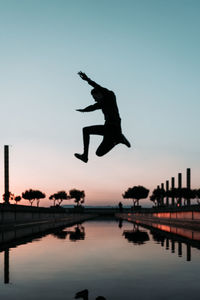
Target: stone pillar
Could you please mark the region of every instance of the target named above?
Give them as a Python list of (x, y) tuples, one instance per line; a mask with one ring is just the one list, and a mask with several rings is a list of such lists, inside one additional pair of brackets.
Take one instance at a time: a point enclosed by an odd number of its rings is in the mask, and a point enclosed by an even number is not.
[[(191, 172), (190, 168), (187, 168), (186, 173), (186, 185), (187, 189), (191, 189)], [(191, 205), (191, 200), (189, 199), (187, 199), (187, 204), (188, 206)]]
[[(169, 190), (169, 182), (167, 179), (166, 184), (166, 192), (170, 191)], [(167, 194), (166, 201), (166, 206), (169, 206), (169, 198)]]
[(9, 204), (9, 147), (10, 146), (6, 145), (4, 147), (4, 176), (5, 192), (4, 190), (5, 196), (4, 200), (6, 204)]
[[(181, 189), (182, 187), (182, 174), (180, 173), (178, 173), (178, 188)], [(180, 196), (179, 201), (179, 205), (182, 206), (182, 199)]]
[(166, 250), (169, 250), (169, 238), (166, 238)]
[[(161, 204), (163, 207), (164, 203), (164, 196), (162, 196), (161, 200)], [(164, 183), (161, 183), (161, 190), (164, 190)]]
[[(175, 179), (173, 176), (171, 179), (171, 189), (173, 190), (175, 187)], [(172, 197), (172, 203), (171, 203), (173, 207), (174, 205), (174, 197)]]
[(188, 243), (187, 246), (187, 256), (186, 260), (189, 261), (191, 261), (191, 247)]
[(182, 242), (178, 242), (178, 256), (181, 257), (182, 257)]
[(171, 253), (175, 253), (175, 241), (173, 240), (171, 240)]
[[(157, 200), (157, 205), (160, 206), (161, 204), (160, 200), (159, 203)], [(160, 188), (160, 186), (158, 184), (157, 187), (158, 191)]]
[(187, 188), (190, 189), (191, 189), (191, 169), (189, 168), (187, 168), (187, 175), (185, 176), (187, 176), (186, 180)]

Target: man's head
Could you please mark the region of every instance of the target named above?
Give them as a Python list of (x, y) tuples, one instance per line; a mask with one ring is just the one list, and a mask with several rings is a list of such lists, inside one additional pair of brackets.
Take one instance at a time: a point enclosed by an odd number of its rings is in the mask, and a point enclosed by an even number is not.
[(91, 90), (91, 93), (95, 101), (98, 102), (102, 100), (103, 96), (103, 95), (99, 90), (94, 88), (94, 89)]

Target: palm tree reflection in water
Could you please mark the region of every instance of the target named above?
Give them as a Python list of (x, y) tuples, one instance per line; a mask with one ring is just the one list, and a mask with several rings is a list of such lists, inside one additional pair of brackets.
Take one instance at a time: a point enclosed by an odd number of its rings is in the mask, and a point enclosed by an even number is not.
[(134, 224), (134, 226), (133, 230), (124, 230), (123, 235), (128, 241), (129, 242), (130, 242), (137, 245), (141, 245), (148, 241), (149, 241), (149, 236), (147, 232), (139, 230), (139, 226), (138, 226)]
[[(200, 241), (194, 240), (188, 238), (182, 237), (176, 234), (164, 231), (151, 226), (145, 225), (139, 226), (138, 224), (134, 224), (133, 230), (124, 230), (123, 235), (129, 242), (135, 245), (142, 245), (149, 241), (149, 233), (154, 241), (164, 247), (168, 252), (170, 248), (172, 254), (176, 253), (176, 246), (177, 248), (178, 256), (181, 257), (183, 252), (182, 247), (184, 244), (186, 247), (186, 260), (191, 262), (191, 248), (194, 248), (200, 250)], [(9, 266), (10, 268), (9, 259), (10, 248), (11, 249), (24, 244), (30, 243), (43, 237), (49, 234), (53, 234), (56, 238), (61, 239), (65, 239), (69, 236), (69, 241), (73, 242), (83, 240), (85, 239), (85, 229), (82, 224), (78, 224), (68, 230), (64, 226), (57, 229), (52, 232), (52, 230), (46, 230), (48, 231), (38, 233), (10, 242), (9, 247), (7, 242), (1, 244), (0, 251), (4, 253), (4, 283), (8, 285), (10, 278)], [(84, 293), (83, 291), (77, 293), (75, 298), (77, 299), (82, 297), (84, 299), (88, 299), (88, 294), (86, 289)], [(102, 296), (100, 296), (95, 299), (100, 300), (106, 299)], [(149, 231), (140, 230), (140, 227), (147, 229)], [(121, 230), (122, 226), (122, 222), (120, 222), (119, 227)]]
[[(53, 233), (52, 233), (52, 229), (49, 233), (49, 231), (42, 233), (36, 234), (32, 236), (20, 239), (18, 240), (20, 241), (11, 242), (11, 248), (19, 245), (33, 242), (34, 240), (39, 238), (39, 239), (47, 234), (51, 233), (52, 234), (56, 237), (60, 239), (65, 239), (69, 234), (69, 240), (74, 242), (80, 240), (84, 240), (85, 238), (85, 231), (84, 226), (80, 225), (82, 224), (77, 224), (74, 228), (74, 230), (63, 231), (65, 230), (66, 226), (60, 228), (53, 231)], [(9, 285), (10, 281), (10, 269), (9, 271), (10, 265), (9, 261), (10, 247), (6, 248), (6, 244), (5, 247), (2, 243), (1, 247), (0, 252), (4, 252), (4, 283)]]
[[(160, 229), (147, 225), (142, 224), (141, 227), (149, 230), (152, 237), (155, 242), (163, 247), (165, 246), (165, 249), (168, 250), (171, 248), (171, 252), (173, 255), (176, 251), (176, 244), (178, 247), (177, 246), (178, 253), (178, 257), (182, 257), (182, 247), (185, 243), (186, 247), (186, 261), (191, 261), (191, 249), (192, 247), (200, 250), (200, 241), (198, 240), (193, 239), (181, 236), (177, 234), (164, 231)], [(149, 236), (147, 232), (139, 230), (139, 224), (134, 223), (134, 227), (133, 230), (124, 230), (123, 235), (128, 241), (128, 242), (132, 243), (136, 245), (140, 245), (145, 244), (145, 242), (149, 241)], [(119, 228), (121, 228), (121, 224), (119, 222)]]
[(59, 239), (66, 239), (68, 235), (69, 236), (69, 240), (72, 241), (84, 240), (85, 238), (85, 229), (83, 225), (79, 224), (77, 224), (75, 228), (74, 226), (74, 230), (63, 230), (67, 227), (60, 228), (56, 230), (53, 232), (53, 236), (57, 237)]

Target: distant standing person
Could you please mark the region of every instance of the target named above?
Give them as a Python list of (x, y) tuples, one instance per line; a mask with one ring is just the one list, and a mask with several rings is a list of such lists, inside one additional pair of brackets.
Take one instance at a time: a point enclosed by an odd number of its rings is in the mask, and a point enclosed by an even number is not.
[(119, 203), (118, 206), (119, 207), (119, 211), (122, 212), (123, 210), (123, 205), (120, 201)]
[(77, 109), (77, 111), (82, 112), (89, 112), (101, 109), (104, 115), (105, 121), (105, 125), (96, 125), (83, 128), (83, 143), (84, 149), (83, 154), (74, 153), (75, 157), (81, 160), (87, 164), (88, 158), (90, 135), (103, 135), (103, 140), (96, 152), (96, 155), (100, 157), (106, 154), (116, 145), (120, 143), (124, 144), (128, 147), (132, 147), (129, 142), (122, 133), (121, 126), (121, 120), (118, 109), (115, 94), (111, 91), (99, 85), (93, 81), (83, 72), (78, 72), (79, 76), (94, 88), (90, 91), (96, 103), (87, 107), (83, 109)]

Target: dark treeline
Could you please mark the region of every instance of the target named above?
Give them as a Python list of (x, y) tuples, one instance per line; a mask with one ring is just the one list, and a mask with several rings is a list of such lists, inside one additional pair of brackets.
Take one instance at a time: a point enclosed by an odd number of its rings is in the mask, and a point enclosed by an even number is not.
[[(173, 206), (180, 206), (185, 205), (190, 206), (191, 204), (191, 200), (196, 200), (198, 205), (199, 203), (200, 205), (200, 189), (180, 188), (173, 188), (169, 190), (166, 190), (158, 186), (156, 189), (154, 189), (149, 199), (153, 202), (154, 206), (159, 206), (159, 207), (172, 205)], [(132, 199), (133, 203), (133, 207), (139, 207), (139, 202), (141, 199), (145, 199), (147, 198), (149, 194), (149, 190), (146, 188), (142, 186), (134, 186), (129, 188), (121, 195), (125, 199)], [(169, 203), (169, 199), (171, 199), (171, 204)], [(182, 200), (184, 200), (183, 202), (182, 204)]]
[[(59, 191), (49, 196), (49, 200), (53, 201), (53, 206), (60, 206), (61, 204), (64, 200), (69, 200), (74, 199), (74, 201), (77, 207), (82, 205), (85, 201), (85, 192), (82, 190), (75, 189), (71, 189), (68, 195), (66, 191)], [(3, 199), (5, 202), (5, 199), (9, 199), (9, 202), (14, 200), (17, 205), (22, 199), (27, 200), (28, 200), (31, 206), (36, 202), (37, 207), (39, 207), (40, 201), (41, 199), (45, 199), (47, 195), (39, 190), (37, 190), (29, 189), (22, 193), (22, 195), (15, 196), (13, 193), (9, 192), (8, 195), (3, 194)]]
[[(181, 206), (182, 204), (182, 198), (184, 201), (184, 205), (191, 205), (191, 200), (196, 200), (199, 205), (200, 201), (200, 189), (179, 188), (173, 188), (169, 190), (166, 190), (162, 188), (158, 187), (157, 188), (153, 190), (151, 197), (150, 195), (150, 200), (153, 202), (155, 206), (165, 206), (169, 205), (169, 198), (173, 199), (172, 200), (171, 203), (172, 201), (171, 205)], [(166, 197), (166, 202), (164, 201), (165, 199)]]
[[(184, 205), (191, 206), (191, 200), (196, 200), (197, 204), (200, 204), (200, 189), (180, 188), (174, 188), (167, 190), (158, 186), (152, 193), (149, 198), (153, 202), (154, 206), (158, 207), (169, 206), (180, 206)], [(74, 199), (76, 206), (80, 208), (85, 201), (85, 190), (79, 190), (74, 188), (67, 192), (63, 190), (50, 195), (48, 199), (53, 202), (53, 206), (60, 206), (63, 201), (68, 200)], [(16, 196), (9, 191), (9, 201), (13, 201), (17, 204), (23, 199), (28, 200), (31, 206), (36, 202), (38, 208), (41, 200), (46, 198), (46, 194), (38, 190), (29, 189), (22, 193), (22, 195), (18, 195)], [(146, 199), (149, 195), (149, 189), (143, 186), (139, 185), (137, 186), (130, 187), (121, 195), (125, 199), (131, 199), (133, 202), (133, 207), (139, 208), (139, 200)], [(5, 202), (5, 193), (2, 198)], [(169, 199), (171, 199), (171, 203), (169, 203)]]

